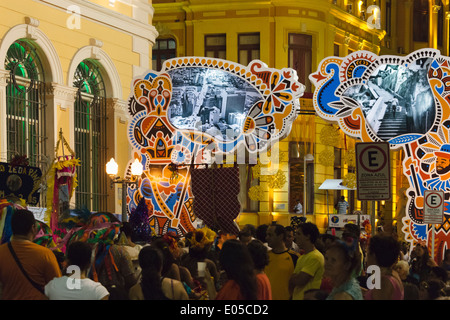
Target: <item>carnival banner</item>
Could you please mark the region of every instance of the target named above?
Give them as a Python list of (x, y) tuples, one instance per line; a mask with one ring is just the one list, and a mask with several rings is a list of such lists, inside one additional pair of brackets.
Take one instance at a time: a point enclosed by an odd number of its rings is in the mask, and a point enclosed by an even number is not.
[[(304, 86), (298, 82), (296, 72), (291, 69), (278, 70), (269, 68), (261, 61), (253, 61), (247, 66), (224, 60), (204, 57), (184, 57), (166, 60), (160, 72), (152, 71), (135, 79), (132, 84), (128, 110), (132, 118), (128, 128), (128, 137), (134, 151), (134, 158), (129, 164), (125, 176), (131, 177), (130, 164), (137, 158), (143, 165), (144, 171), (137, 184), (129, 186), (127, 192), (127, 209), (130, 213), (136, 208), (141, 198), (145, 198), (149, 211), (150, 223), (156, 234), (164, 234), (170, 231), (180, 235), (194, 230), (193, 222), (196, 218), (194, 207), (194, 197), (191, 186), (191, 172), (213, 162), (220, 163), (219, 156), (228, 155), (243, 149), (250, 153), (256, 153), (266, 150), (270, 143), (284, 137), (289, 133), (292, 123), (300, 112), (299, 98), (303, 94)], [(224, 219), (239, 215), (231, 212)], [(204, 215), (201, 220), (209, 220)]]
[(0, 164), (0, 198), (9, 198), (13, 196), (25, 200), (28, 205), (38, 205), (40, 192), (40, 186), (42, 174), (41, 170), (37, 167), (19, 165), (15, 165), (10, 163), (1, 163)]
[(309, 76), (316, 88), (313, 101), (316, 112), (322, 118), (336, 123), (347, 135), (360, 139), (364, 142), (388, 142), (391, 149), (403, 149), (405, 156), (403, 160), (403, 171), (409, 182), (405, 216), (402, 221), (406, 240), (414, 245), (420, 242), (427, 242), (431, 249), (431, 225), (423, 223), (423, 198), (425, 190), (442, 190), (446, 193), (444, 221), (436, 230), (436, 238), (437, 244), (435, 254), (439, 262), (450, 243), (450, 214), (449, 210), (450, 178), (450, 87), (450, 58), (442, 55), (436, 49), (422, 49), (405, 56), (378, 56), (371, 52), (359, 51), (342, 58), (338, 57), (330, 57), (322, 60), (317, 71)]

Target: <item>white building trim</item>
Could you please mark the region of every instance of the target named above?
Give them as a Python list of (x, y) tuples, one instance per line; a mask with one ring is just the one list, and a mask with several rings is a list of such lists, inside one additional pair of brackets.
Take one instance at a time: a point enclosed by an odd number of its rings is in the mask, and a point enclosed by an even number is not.
[[(80, 48), (75, 54), (72, 59), (68, 70), (67, 77), (67, 86), (73, 86), (74, 77), (76, 69), (81, 62), (86, 59), (93, 59), (99, 61), (104, 79), (106, 90), (107, 98), (114, 98), (123, 99), (122, 90), (120, 77), (116, 68), (112, 60), (107, 53), (98, 46), (92, 45)], [(93, 42), (91, 39), (91, 43)]]
[[(68, 8), (72, 6), (78, 6), (80, 17), (121, 31), (133, 35), (145, 38), (153, 44), (154, 44), (158, 34), (155, 27), (146, 22), (140, 21), (122, 14), (111, 9), (85, 0), (35, 0), (37, 1), (53, 7), (67, 12)], [(153, 16), (154, 11), (152, 6), (141, 1), (132, 1), (133, 11), (146, 12), (148, 15)]]
[[(32, 18), (33, 24), (24, 24), (18, 25), (10, 29), (3, 37), (0, 44), (0, 69), (5, 71), (5, 59), (9, 48), (16, 40), (23, 39), (28, 39), (33, 41), (37, 46), (38, 52), (46, 73), (51, 75), (51, 79), (44, 79), (48, 82), (54, 82), (59, 84), (63, 84), (63, 73), (61, 64), (58, 53), (49, 38), (36, 26), (40, 23), (36, 20)], [(30, 21), (30, 17), (26, 20)]]

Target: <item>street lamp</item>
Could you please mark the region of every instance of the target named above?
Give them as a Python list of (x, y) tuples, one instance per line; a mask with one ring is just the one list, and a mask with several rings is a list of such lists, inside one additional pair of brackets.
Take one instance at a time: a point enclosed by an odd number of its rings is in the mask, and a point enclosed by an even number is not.
[(307, 161), (312, 161), (314, 160), (314, 156), (311, 154), (306, 154), (304, 157), (304, 201), (303, 214), (304, 218), (306, 215), (307, 205), (306, 207), (307, 196), (307, 192), (306, 188), (307, 182), (306, 184), (307, 171), (306, 169)]
[(142, 163), (139, 162), (138, 159), (135, 159), (131, 166), (131, 173), (133, 178), (130, 180), (125, 179), (121, 179), (120, 176), (117, 176), (118, 170), (118, 165), (112, 157), (106, 165), (106, 173), (110, 176), (111, 180), (111, 188), (114, 184), (118, 183), (122, 184), (122, 222), (126, 222), (127, 220), (126, 198), (127, 192), (127, 184), (137, 184), (137, 177), (142, 176), (143, 168)]

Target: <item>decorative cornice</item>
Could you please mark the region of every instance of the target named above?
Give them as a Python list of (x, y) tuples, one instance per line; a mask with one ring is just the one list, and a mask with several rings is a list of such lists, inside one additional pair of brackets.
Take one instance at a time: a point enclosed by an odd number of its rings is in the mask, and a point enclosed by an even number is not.
[[(103, 6), (84, 0), (38, 0), (41, 2), (61, 10), (66, 11), (68, 7), (75, 5), (80, 8), (80, 16), (91, 21), (117, 29), (135, 36), (138, 36), (146, 39), (153, 43), (154, 43), (158, 35), (156, 29), (151, 25), (144, 23)], [(143, 6), (146, 5), (140, 1), (133, 1), (132, 5)], [(148, 5), (142, 9), (149, 8)], [(151, 15), (153, 10), (149, 10)]]
[(113, 113), (119, 116), (122, 121), (123, 118), (125, 122), (126, 121), (129, 120), (130, 116), (128, 112), (128, 105), (127, 101), (121, 99), (115, 98), (111, 98), (107, 99), (107, 112), (109, 115), (111, 111), (115, 112)]
[(76, 98), (76, 96), (78, 89), (74, 87), (71, 87), (63, 85), (56, 83), (53, 82), (46, 86), (46, 96), (47, 94), (50, 98), (52, 97), (55, 99), (59, 99), (70, 102), (74, 102)]

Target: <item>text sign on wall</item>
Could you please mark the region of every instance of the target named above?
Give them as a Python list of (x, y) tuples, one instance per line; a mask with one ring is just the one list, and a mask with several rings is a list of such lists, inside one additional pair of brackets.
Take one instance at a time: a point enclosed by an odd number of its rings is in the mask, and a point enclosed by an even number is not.
[(357, 194), (358, 200), (387, 200), (391, 198), (390, 160), (388, 143), (383, 142), (381, 143), (357, 143), (356, 146), (357, 182)]
[(424, 218), (423, 222), (427, 224), (443, 224), (444, 200), (444, 191), (430, 190), (425, 190), (424, 195)]

